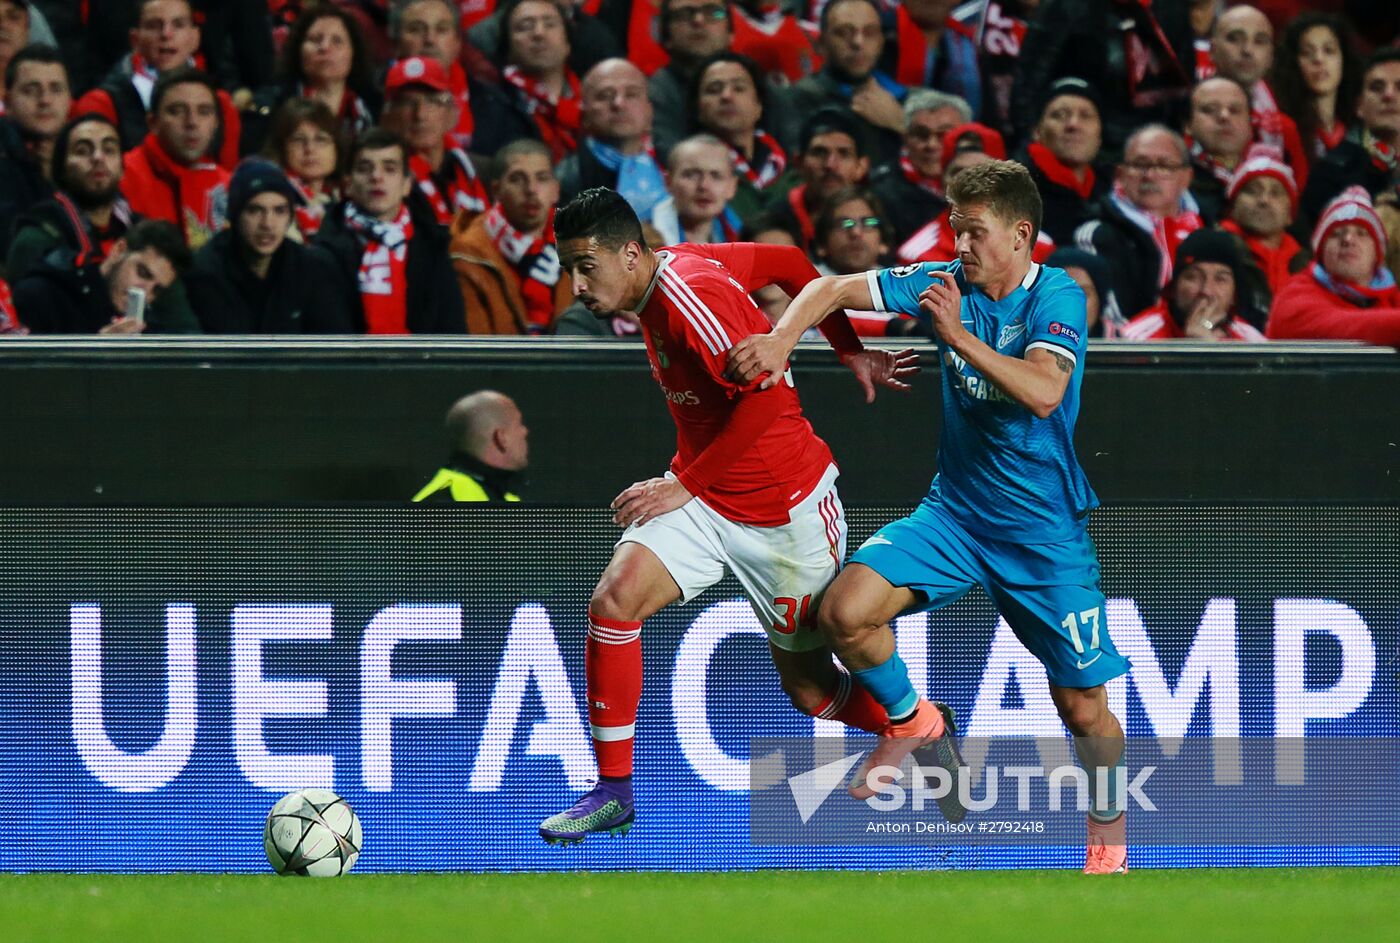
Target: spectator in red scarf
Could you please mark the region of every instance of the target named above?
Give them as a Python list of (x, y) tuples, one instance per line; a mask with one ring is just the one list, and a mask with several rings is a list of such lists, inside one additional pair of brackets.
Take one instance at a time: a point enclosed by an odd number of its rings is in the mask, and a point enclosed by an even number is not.
[(467, 152), (456, 144), (451, 132), (457, 125), (457, 99), (453, 96), (447, 72), (436, 58), (414, 56), (398, 60), (388, 72), (383, 126), (401, 136), (410, 151), (409, 168), (440, 225), (449, 226), (460, 212), (472, 216), (485, 210), (489, 202), (484, 184)]
[[(198, 52), (202, 36), (191, 0), (143, 0), (135, 4), (135, 20), (130, 32), (131, 53), (109, 74), (100, 87), (89, 91), (79, 99), (74, 108), (74, 114), (94, 112), (104, 115), (116, 124), (121, 134), (123, 150), (129, 151), (139, 146), (146, 137), (153, 90), (160, 75), (178, 68), (193, 67), (203, 69), (203, 59)], [(213, 159), (229, 170), (237, 163), (241, 128), (241, 117), (229, 94), (215, 86), (220, 118), (217, 143), (212, 152)]]
[(943, 186), (943, 139), (948, 132), (971, 121), (971, 109), (963, 100), (954, 95), (927, 89), (912, 90), (905, 101), (906, 125), (903, 148), (897, 161), (876, 169), (871, 175), (871, 190), (884, 208), (884, 215), (893, 230), (893, 246), (900, 246), (944, 212), (947, 207)]
[(957, 95), (969, 104), (974, 118), (980, 116), (982, 105), (982, 76), (980, 72), (976, 30), (952, 16), (954, 8), (960, 5), (958, 0), (903, 0), (894, 12), (894, 29), (887, 34), (881, 68), (897, 82), (909, 88), (926, 87)]
[(295, 226), (290, 236), (296, 241), (310, 242), (318, 231), (326, 210), (340, 200), (340, 150), (337, 119), (323, 103), (309, 98), (290, 98), (281, 104), (273, 116), (262, 154), (282, 168), (302, 199), (294, 206)]
[(1343, 190), (1352, 186), (1362, 186), (1373, 198), (1400, 184), (1400, 160), (1397, 155), (1400, 144), (1400, 48), (1381, 49), (1369, 59), (1362, 73), (1361, 88), (1356, 106), (1357, 124), (1316, 166), (1303, 192), (1297, 227), (1305, 231), (1317, 220), (1325, 205)]
[(1312, 242), (1315, 260), (1309, 268), (1293, 276), (1276, 296), (1266, 332), (1272, 338), (1360, 339), (1372, 344), (1400, 347), (1400, 293), (1393, 275), (1384, 264), (1387, 248), (1386, 233), (1364, 187), (1350, 187), (1327, 205), (1314, 232)]
[(569, 279), (562, 272), (554, 242), (551, 221), (561, 191), (551, 168), (551, 152), (540, 142), (524, 138), (501, 149), (495, 162), (497, 174), (492, 187), (497, 200), (487, 212), (471, 220), (460, 216), (453, 226), (451, 241), (452, 263), (466, 303), (465, 323), (468, 333), (517, 335), (549, 333), (557, 316), (572, 303)]
[(1189, 90), (1194, 80), (1194, 49), (1187, 5), (1181, 0), (1043, 0), (1031, 16), (1021, 49), (1012, 93), (1011, 118), (1023, 141), (1039, 120), (1044, 93), (1056, 79), (1073, 75), (1083, 79), (1102, 96), (1100, 111), (1106, 159), (1116, 160), (1132, 131), (1147, 123), (1157, 122), (1176, 127), (1184, 116)]
[(654, 109), (653, 133), (658, 149), (664, 154), (687, 134), (694, 112), (690, 105), (690, 90), (700, 68), (709, 57), (730, 49), (733, 33), (730, 5), (714, 0), (661, 0), (657, 21), (661, 45), (669, 55), (669, 62), (652, 75), (648, 84), (648, 93)]
[(356, 331), (371, 334), (464, 333), (462, 296), (449, 259), (448, 236), (416, 189), (406, 144), (391, 131), (375, 127), (358, 138), (350, 151), (347, 199), (327, 213), (313, 245), (330, 258), (343, 285), (353, 298), (351, 319)]
[(741, 224), (738, 216), (729, 205), (737, 191), (737, 176), (732, 165), (728, 145), (712, 135), (700, 134), (679, 142), (669, 155), (667, 184), (669, 196), (654, 209), (652, 221), (665, 245), (685, 243), (724, 243), (739, 241)]
[(7, 251), (11, 234), (11, 223), (15, 216), (47, 198), (53, 192), (49, 182), (50, 158), (55, 140), (66, 119), (71, 101), (66, 67), (58, 50), (48, 46), (30, 46), (16, 54), (6, 66), (5, 116), (0, 118), (0, 253)]
[(1311, 162), (1316, 163), (1331, 149), (1341, 143), (1349, 124), (1354, 121), (1354, 110), (1360, 83), (1362, 63), (1356, 51), (1354, 34), (1346, 20), (1334, 14), (1307, 12), (1290, 21), (1283, 32), (1269, 82), (1281, 111), (1294, 120)]
[(738, 53), (720, 52), (705, 60), (698, 69), (690, 91), (690, 114), (695, 132), (711, 134), (727, 143), (738, 182), (738, 192), (730, 204), (743, 220), (754, 218), (760, 212), (770, 189), (782, 179), (789, 162), (786, 134), (769, 123), (780, 119), (782, 108), (773, 105), (778, 93), (766, 84), (759, 66), (751, 59)]
[(1075, 230), (1089, 218), (1089, 206), (1106, 193), (1110, 184), (1109, 175), (1096, 168), (1102, 143), (1099, 92), (1082, 79), (1067, 76), (1051, 85), (1032, 137), (1020, 159), (1027, 167), (1041, 195), (1044, 207), (1042, 229), (1056, 244), (1069, 245)]
[(1264, 14), (1252, 6), (1240, 5), (1226, 10), (1217, 18), (1212, 36), (1212, 57), (1218, 75), (1236, 80), (1250, 94), (1251, 116), (1255, 141), (1281, 150), (1301, 185), (1305, 186), (1308, 173), (1308, 155), (1294, 120), (1282, 111), (1266, 78), (1274, 67), (1274, 34), (1272, 25)]
[(1262, 278), (1262, 285), (1254, 287), (1255, 293), (1271, 300), (1289, 278), (1307, 264), (1311, 256), (1286, 229), (1294, 223), (1298, 205), (1298, 189), (1290, 169), (1275, 150), (1257, 144), (1232, 176), (1228, 189), (1228, 218), (1221, 224), (1221, 228), (1238, 236), (1244, 242)]
[(798, 184), (770, 202), (763, 228), (781, 228), (790, 233), (795, 244), (810, 253), (815, 235), (815, 217), (830, 196), (840, 189), (864, 183), (870, 168), (860, 121), (846, 109), (824, 108), (812, 115), (804, 125), (801, 152), (797, 165)]
[(1148, 125), (1134, 133), (1127, 141), (1122, 162), (1117, 167), (1114, 189), (1091, 207), (1091, 219), (1074, 232), (1075, 246), (1105, 258), (1112, 270), (1114, 295), (1124, 312), (1141, 312), (1156, 304), (1171, 278), (1173, 261), (1178, 245), (1203, 224), (1188, 189), (1192, 175), (1186, 142), (1173, 130), (1161, 125)]
[(1241, 261), (1237, 244), (1231, 236), (1218, 230), (1202, 229), (1192, 233), (1177, 248), (1172, 279), (1159, 302), (1130, 320), (1120, 333), (1123, 340), (1140, 341), (1185, 338), (1200, 341), (1263, 341), (1266, 337), (1241, 313), (1240, 277)]
[(570, 65), (571, 41), (564, 14), (553, 0), (513, 0), (498, 12), (502, 28), (502, 101), (477, 109), (474, 150), (490, 155), (512, 140), (528, 136), (545, 142), (557, 163), (576, 149), (581, 131), (581, 82)]
[(196, 251), (226, 224), (228, 171), (208, 157), (220, 124), (216, 88), (207, 74), (185, 66), (162, 74), (152, 93), (151, 131), (141, 145), (125, 155), (122, 191), (134, 212), (144, 217), (177, 224), (191, 249)]
[(1212, 225), (1221, 219), (1225, 209), (1226, 191), (1235, 170), (1244, 159), (1253, 135), (1250, 118), (1249, 94), (1237, 81), (1217, 75), (1200, 83), (1192, 90), (1186, 134), (1193, 170), (1191, 189), (1205, 224)]
[(820, 71), (797, 82), (791, 89), (791, 100), (799, 114), (810, 114), (823, 107), (845, 107), (857, 116), (867, 151), (877, 163), (897, 159), (905, 124), (902, 104), (908, 89), (878, 67), (886, 45), (879, 12), (874, 0), (830, 0), (822, 10), (820, 45), (826, 61)]
[[(322, 102), (337, 118), (337, 136), (342, 147), (347, 149), (356, 136), (374, 126), (381, 104), (378, 92), (374, 86), (371, 55), (356, 17), (334, 4), (308, 6), (291, 27), (279, 59), (279, 84), (259, 94), (258, 103), (262, 112), (269, 113), (289, 98), (304, 97)], [(250, 119), (245, 150), (261, 149), (266, 128)]]
[(453, 146), (467, 151), (471, 148), (475, 124), (471, 99), (475, 91), (462, 64), (463, 41), (457, 9), (452, 0), (400, 0), (390, 9), (389, 32), (395, 43), (395, 55), (398, 60), (419, 56), (436, 59), (446, 71), (450, 93), (455, 101), (457, 120), (452, 130)]
[(581, 191), (595, 187), (606, 187), (618, 191), (643, 221), (649, 221), (654, 207), (667, 197), (666, 182), (652, 139), (653, 108), (647, 95), (647, 78), (640, 68), (625, 59), (610, 59), (599, 63), (588, 72), (581, 84), (581, 128), (583, 135), (579, 149), (559, 163), (556, 172), (561, 184), (561, 202), (566, 202)]

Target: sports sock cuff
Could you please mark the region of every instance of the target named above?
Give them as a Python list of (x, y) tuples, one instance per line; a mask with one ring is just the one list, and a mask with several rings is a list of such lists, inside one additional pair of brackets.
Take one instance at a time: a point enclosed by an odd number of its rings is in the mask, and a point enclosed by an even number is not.
[(892, 720), (903, 718), (912, 713), (917, 706), (919, 695), (910, 682), (907, 668), (896, 651), (886, 662), (868, 669), (853, 672), (853, 676), (886, 710)]

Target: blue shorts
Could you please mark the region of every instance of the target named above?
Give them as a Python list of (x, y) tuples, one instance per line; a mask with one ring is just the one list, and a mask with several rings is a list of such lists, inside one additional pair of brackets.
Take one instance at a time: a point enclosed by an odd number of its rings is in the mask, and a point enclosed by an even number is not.
[(894, 586), (907, 587), (924, 599), (908, 611), (925, 611), (953, 603), (978, 584), (984, 588), (1021, 642), (1043, 664), (1051, 684), (1071, 688), (1092, 688), (1129, 671), (1130, 663), (1116, 651), (1105, 625), (1105, 599), (1099, 587), (1099, 569), (1094, 547), (1087, 533), (1056, 543), (1028, 545), (994, 540), (969, 534), (940, 503), (928, 498), (911, 515), (886, 525), (860, 547), (850, 560), (872, 569)]

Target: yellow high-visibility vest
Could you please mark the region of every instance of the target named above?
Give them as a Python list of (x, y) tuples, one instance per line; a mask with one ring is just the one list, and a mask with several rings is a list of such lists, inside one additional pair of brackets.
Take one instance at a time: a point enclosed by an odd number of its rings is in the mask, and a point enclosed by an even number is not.
[[(413, 503), (418, 503), (445, 489), (450, 489), (451, 499), (456, 502), (487, 502), (492, 500), (481, 483), (469, 474), (449, 468), (440, 468), (432, 480), (419, 491), (412, 499)], [(520, 502), (519, 496), (510, 492), (506, 492), (503, 499), (508, 502)]]

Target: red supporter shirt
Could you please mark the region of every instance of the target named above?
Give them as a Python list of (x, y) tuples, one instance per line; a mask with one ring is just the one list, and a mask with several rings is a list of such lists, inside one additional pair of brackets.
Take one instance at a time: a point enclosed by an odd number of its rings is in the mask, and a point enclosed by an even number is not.
[(767, 390), (757, 391), (757, 381), (743, 387), (724, 377), (729, 349), (748, 335), (770, 332), (771, 326), (747, 292), (774, 283), (792, 295), (817, 274), (799, 250), (789, 247), (748, 244), (683, 244), (658, 251), (658, 272), (639, 313), (653, 374), (663, 392), (677, 428), (678, 448), (670, 468), (686, 488), (731, 521), (770, 528), (790, 522), (790, 510), (810, 494), (834, 458), (804, 417), (791, 377)]

